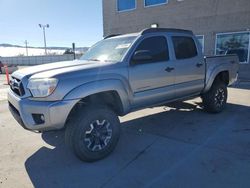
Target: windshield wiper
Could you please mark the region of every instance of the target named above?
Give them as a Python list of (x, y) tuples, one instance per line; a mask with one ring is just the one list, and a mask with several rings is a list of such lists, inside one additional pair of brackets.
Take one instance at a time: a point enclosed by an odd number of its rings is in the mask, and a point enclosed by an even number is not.
[(92, 59), (87, 59), (88, 61), (92, 61), (105, 62), (113, 62), (115, 60), (106, 60)]
[(98, 59), (86, 59), (89, 61), (101, 61)]

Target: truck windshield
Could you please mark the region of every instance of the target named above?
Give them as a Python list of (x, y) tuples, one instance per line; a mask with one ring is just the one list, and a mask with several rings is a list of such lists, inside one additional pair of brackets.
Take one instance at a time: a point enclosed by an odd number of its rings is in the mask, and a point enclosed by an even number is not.
[(121, 61), (128, 49), (136, 38), (135, 36), (131, 36), (129, 37), (125, 37), (111, 38), (103, 40), (97, 43), (86, 52), (80, 59), (83, 60), (88, 60), (104, 62), (107, 61), (117, 61), (115, 62)]

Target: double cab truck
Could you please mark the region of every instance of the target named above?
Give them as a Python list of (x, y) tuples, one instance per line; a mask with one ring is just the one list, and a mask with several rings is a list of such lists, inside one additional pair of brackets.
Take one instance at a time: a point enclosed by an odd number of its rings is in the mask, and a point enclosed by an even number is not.
[(239, 58), (235, 55), (204, 57), (201, 46), (194, 34), (190, 31), (178, 29), (158, 28), (150, 28), (137, 33), (122, 35), (112, 35), (105, 38), (89, 49), (79, 60), (60, 62), (35, 66), (19, 70), (12, 74), (8, 96), (9, 108), (15, 118), (25, 129), (40, 132), (54, 130), (65, 129), (65, 141), (79, 159), (90, 162), (102, 159), (113, 151), (119, 139), (120, 131), (120, 124), (118, 116), (123, 116), (133, 111), (149, 107), (157, 106), (171, 102), (198, 97), (202, 98), (204, 110), (213, 113), (219, 113), (225, 108), (228, 94), (227, 87), (237, 80), (239, 65)]

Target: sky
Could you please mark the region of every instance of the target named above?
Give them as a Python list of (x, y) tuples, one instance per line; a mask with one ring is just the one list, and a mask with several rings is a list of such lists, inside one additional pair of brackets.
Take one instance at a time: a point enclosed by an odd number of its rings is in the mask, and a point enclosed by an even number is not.
[(81, 47), (88, 47), (102, 39), (103, 35), (102, 5), (102, 0), (29, 0), (0, 0), (0, 44), (5, 43), (20, 45), (25, 46), (24, 41), (27, 40), (29, 46), (43, 47), (44, 46), (42, 29), (37, 24), (48, 24), (51, 26), (46, 30), (47, 46), (71, 47), (72, 42), (75, 42), (76, 46)]

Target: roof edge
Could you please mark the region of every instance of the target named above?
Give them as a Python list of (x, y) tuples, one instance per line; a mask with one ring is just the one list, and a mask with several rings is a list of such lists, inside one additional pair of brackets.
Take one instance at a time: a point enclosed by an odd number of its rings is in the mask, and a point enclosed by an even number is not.
[(193, 32), (190, 30), (181, 29), (171, 28), (148, 28), (146, 29), (145, 29), (141, 31), (141, 35), (144, 35), (149, 33), (164, 32), (174, 32), (183, 33), (192, 34), (193, 36)]

